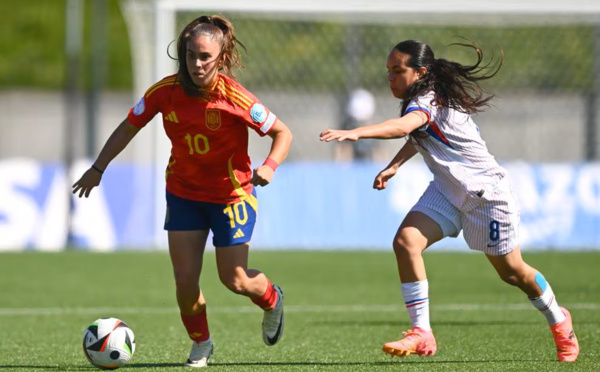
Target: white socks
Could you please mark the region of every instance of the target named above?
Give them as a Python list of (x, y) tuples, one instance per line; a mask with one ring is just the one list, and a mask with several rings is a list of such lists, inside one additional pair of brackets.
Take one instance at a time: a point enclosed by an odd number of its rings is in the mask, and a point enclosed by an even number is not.
[(564, 315), (555, 299), (554, 294), (550, 285), (546, 283), (545, 290), (541, 296), (537, 298), (528, 298), (535, 308), (536, 307), (545, 316), (549, 325), (555, 325), (561, 322), (565, 319), (565, 315)]
[(541, 311), (546, 318), (549, 325), (555, 325), (561, 322), (566, 318), (556, 301), (553, 291), (543, 275), (538, 271), (535, 276), (535, 281), (538, 286), (543, 292), (541, 296), (537, 298), (528, 298), (535, 308)]
[(407, 310), (413, 327), (417, 327), (427, 331), (431, 329), (430, 323), (429, 310), (428, 287), (428, 281), (426, 280), (408, 283), (402, 283), (402, 293)]
[[(428, 286), (428, 280), (418, 281), (419, 282), (402, 283), (402, 293), (407, 311), (411, 320), (412, 326), (427, 330), (431, 330), (429, 309)], [(536, 276), (536, 281), (543, 293), (539, 298), (529, 298), (532, 305), (540, 311), (546, 318), (549, 325), (555, 325), (565, 320), (565, 316), (556, 301), (552, 289), (543, 276), (539, 272)]]

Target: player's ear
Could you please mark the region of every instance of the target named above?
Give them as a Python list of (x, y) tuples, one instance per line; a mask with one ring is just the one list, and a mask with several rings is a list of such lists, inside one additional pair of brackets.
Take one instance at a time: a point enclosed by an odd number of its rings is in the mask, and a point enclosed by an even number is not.
[(221, 69), (222, 69), (225, 64), (226, 58), (226, 57), (225, 53), (221, 53), (220, 57), (219, 58), (218, 68)]
[(428, 71), (426, 67), (422, 66), (417, 71), (418, 78), (420, 79), (427, 74)]

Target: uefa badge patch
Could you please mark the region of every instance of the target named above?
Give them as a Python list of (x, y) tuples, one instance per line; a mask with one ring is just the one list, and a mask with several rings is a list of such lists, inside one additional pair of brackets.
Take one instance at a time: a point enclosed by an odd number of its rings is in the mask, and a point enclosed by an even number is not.
[(252, 107), (250, 111), (250, 113), (251, 117), (254, 122), (259, 124), (264, 122), (266, 120), (267, 116), (267, 111), (265, 107), (261, 104), (259, 103), (255, 103)]
[(221, 125), (220, 110), (214, 109), (207, 109), (205, 112), (205, 120), (207, 128), (211, 130), (217, 130)]
[(144, 97), (142, 97), (135, 106), (133, 110), (133, 113), (136, 115), (140, 115), (144, 112), (145, 108), (145, 102)]

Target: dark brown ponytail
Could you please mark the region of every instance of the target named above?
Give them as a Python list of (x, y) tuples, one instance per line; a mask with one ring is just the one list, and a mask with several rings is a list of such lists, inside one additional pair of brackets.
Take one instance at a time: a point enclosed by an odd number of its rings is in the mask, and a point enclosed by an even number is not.
[[(438, 106), (452, 108), (462, 112), (471, 114), (481, 111), (494, 96), (485, 96), (483, 90), (477, 82), (493, 77), (498, 73), (503, 61), (503, 52), (501, 51), (500, 57), (492, 67), (492, 62), (483, 65), (483, 52), (481, 48), (476, 42), (460, 43), (450, 44), (471, 48), (476, 52), (477, 60), (474, 65), (464, 65), (443, 59), (436, 59), (430, 47), (425, 43), (414, 40), (406, 40), (396, 45), (393, 49), (410, 56), (407, 62), (408, 67), (416, 69), (423, 67), (427, 67), (427, 73), (408, 88), (407, 97), (402, 106), (402, 114), (410, 100), (427, 93), (433, 91), (435, 95), (435, 102)], [(491, 68), (489, 74), (484, 72)]]

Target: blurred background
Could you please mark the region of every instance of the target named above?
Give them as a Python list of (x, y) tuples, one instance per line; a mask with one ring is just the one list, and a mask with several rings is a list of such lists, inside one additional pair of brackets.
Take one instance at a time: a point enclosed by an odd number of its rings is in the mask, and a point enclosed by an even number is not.
[[(386, 78), (386, 55), (397, 42), (416, 38), (430, 44), (437, 57), (468, 64), (476, 61), (470, 49), (451, 45), (469, 39), (480, 43), (487, 63), (504, 54), (504, 65), (497, 76), (483, 85), (495, 97), (489, 110), (474, 117), (491, 152), (509, 171), (521, 201), (521, 238), (525, 250), (591, 250), (600, 248), (600, 3), (589, 0), (569, 2), (531, 0), (498, 5), (491, 1), (467, 2), (422, 1), (418, 4), (395, 1), (304, 1), (300, 4), (220, 0), (217, 4), (180, 0), (30, 0), (22, 2), (0, 2), (0, 11), (7, 15), (0, 26), (0, 250), (105, 250), (166, 248), (166, 235), (162, 229), (164, 214), (164, 171), (170, 149), (159, 117), (146, 127), (105, 172), (101, 186), (86, 200), (71, 198), (70, 186), (89, 166), (112, 131), (149, 86), (176, 70), (173, 42), (184, 25), (200, 15), (222, 14), (233, 22), (239, 39), (245, 44), (244, 69), (237, 72), (238, 80), (290, 127), (295, 139), (288, 158), (269, 187), (259, 189), (260, 211), (252, 246), (261, 249), (388, 249), (398, 225), (432, 178), (418, 155), (401, 169), (386, 191), (372, 190), (373, 179), (402, 146), (405, 140), (365, 141), (349, 144), (319, 143), (318, 134), (326, 128), (350, 128), (398, 116), (400, 103), (390, 95)], [(250, 133), (250, 156), (259, 165), (268, 152), (270, 141)], [(461, 237), (436, 243), (434, 250), (467, 250)]]

